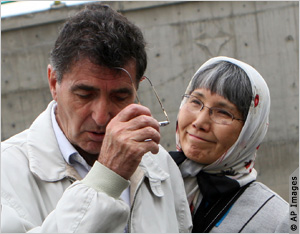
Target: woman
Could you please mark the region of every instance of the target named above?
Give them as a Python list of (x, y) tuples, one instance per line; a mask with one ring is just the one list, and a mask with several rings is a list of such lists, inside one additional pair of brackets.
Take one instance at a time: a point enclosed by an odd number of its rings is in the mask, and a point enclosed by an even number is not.
[(235, 59), (224, 57), (217, 57), (209, 60), (201, 66), (192, 79), (183, 97), (178, 116), (176, 136), (177, 146), (177, 152), (169, 152), (179, 166), (185, 182), (185, 186), (193, 217), (193, 232), (229, 232), (233, 233), (242, 232), (288, 232), (288, 217), (289, 207), (287, 202), (263, 184), (255, 181), (257, 174), (254, 165), (257, 150), (267, 131), (270, 105), (270, 99), (268, 87), (261, 75), (251, 66)]

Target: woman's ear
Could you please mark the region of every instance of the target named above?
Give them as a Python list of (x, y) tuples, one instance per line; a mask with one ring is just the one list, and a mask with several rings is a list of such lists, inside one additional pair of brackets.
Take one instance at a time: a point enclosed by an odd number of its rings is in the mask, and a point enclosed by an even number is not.
[(48, 83), (49, 85), (50, 91), (52, 95), (52, 97), (56, 102), (57, 94), (56, 90), (57, 80), (56, 72), (53, 67), (53, 66), (49, 64), (47, 68)]

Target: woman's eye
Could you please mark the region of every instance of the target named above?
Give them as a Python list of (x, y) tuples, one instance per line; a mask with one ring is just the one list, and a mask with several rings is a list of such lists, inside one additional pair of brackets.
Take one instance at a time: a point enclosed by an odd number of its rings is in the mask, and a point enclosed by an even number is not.
[(215, 110), (217, 114), (223, 116), (232, 118), (230, 117), (232, 117), (230, 113), (224, 110), (220, 109), (215, 109)]
[(192, 98), (191, 101), (191, 103), (198, 105), (202, 105), (202, 102), (199, 100), (195, 98)]

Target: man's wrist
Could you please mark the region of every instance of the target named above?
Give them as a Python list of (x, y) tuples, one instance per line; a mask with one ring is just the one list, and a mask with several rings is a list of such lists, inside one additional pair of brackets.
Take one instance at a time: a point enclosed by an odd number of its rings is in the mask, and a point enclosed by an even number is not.
[(112, 197), (116, 198), (116, 199), (120, 197), (121, 193), (129, 186), (130, 182), (119, 175), (102, 164), (100, 162), (96, 161), (90, 171), (82, 181), (82, 183), (87, 185), (88, 186), (93, 188), (99, 192), (103, 192)]

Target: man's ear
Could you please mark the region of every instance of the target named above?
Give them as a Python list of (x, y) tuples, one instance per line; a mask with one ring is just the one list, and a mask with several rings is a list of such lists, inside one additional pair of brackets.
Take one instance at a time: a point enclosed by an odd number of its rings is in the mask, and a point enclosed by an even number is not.
[(52, 98), (56, 101), (57, 97), (57, 90), (56, 92), (57, 86), (56, 87), (57, 83), (57, 77), (56, 72), (53, 67), (53, 66), (49, 64), (47, 68), (48, 81), (51, 94), (52, 94)]

